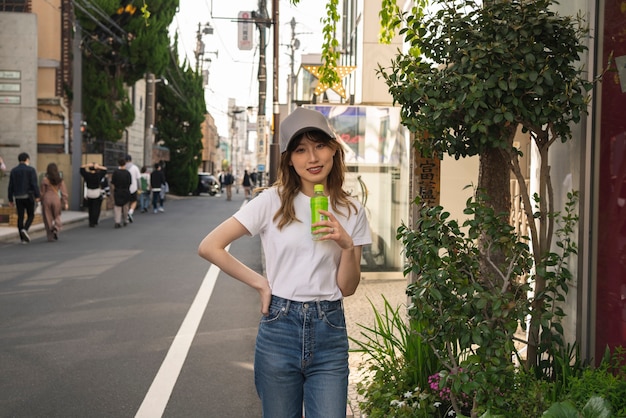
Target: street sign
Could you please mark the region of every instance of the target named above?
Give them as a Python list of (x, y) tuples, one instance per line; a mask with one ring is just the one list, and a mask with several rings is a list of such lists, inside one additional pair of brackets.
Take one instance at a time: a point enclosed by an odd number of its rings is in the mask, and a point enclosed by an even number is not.
[(21, 97), (19, 96), (6, 96), (2, 95), (1, 97), (0, 95), (0, 103), (3, 104), (20, 104), (21, 102)]
[(238, 15), (238, 48), (241, 50), (251, 50), (253, 45), (253, 35), (254, 35), (252, 22), (251, 21), (251, 12), (245, 11), (241, 11)]
[(0, 83), (0, 91), (5, 92), (20, 92), (21, 88), (21, 84), (19, 83)]
[(20, 79), (21, 75), (21, 71), (4, 70), (0, 70), (0, 79), (12, 79), (10, 80)]

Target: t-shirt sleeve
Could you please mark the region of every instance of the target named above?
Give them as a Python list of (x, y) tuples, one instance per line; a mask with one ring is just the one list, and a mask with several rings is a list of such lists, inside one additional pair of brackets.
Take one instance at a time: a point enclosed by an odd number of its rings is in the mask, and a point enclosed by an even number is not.
[(245, 227), (252, 236), (259, 234), (272, 220), (274, 213), (272, 213), (272, 194), (276, 192), (272, 189), (268, 189), (259, 194), (258, 196), (251, 200), (234, 214), (233, 217)]

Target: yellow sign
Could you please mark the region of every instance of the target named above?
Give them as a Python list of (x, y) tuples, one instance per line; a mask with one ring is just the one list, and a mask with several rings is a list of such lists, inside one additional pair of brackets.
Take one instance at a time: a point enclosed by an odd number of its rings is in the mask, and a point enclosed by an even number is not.
[[(317, 86), (315, 90), (315, 95), (319, 96), (320, 95), (329, 88), (339, 94), (342, 98), (346, 99), (346, 92), (344, 87), (342, 83), (336, 83), (332, 86), (329, 86), (320, 82)], [(338, 75), (342, 80), (353, 72), (356, 68), (356, 66), (338, 66), (336, 69)], [(310, 73), (317, 79), (319, 80), (320, 76), (319, 71), (321, 65), (304, 65), (301, 67)]]

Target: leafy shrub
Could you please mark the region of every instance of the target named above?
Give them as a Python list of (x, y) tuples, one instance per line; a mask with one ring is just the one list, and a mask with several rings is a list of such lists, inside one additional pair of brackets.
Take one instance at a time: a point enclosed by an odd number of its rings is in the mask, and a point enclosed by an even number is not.
[[(454, 220), (449, 220), (449, 215), (441, 206), (433, 207), (422, 206), (414, 229), (402, 225), (398, 230), (398, 239), (402, 240), (408, 262), (405, 274), (414, 273), (418, 279), (408, 286), (407, 293), (411, 296), (410, 317), (423, 325), (419, 334), (431, 347), (443, 366), (438, 372), (442, 378), (441, 386), (451, 388), (451, 402), (458, 415), (462, 412), (466, 397), (470, 399), (470, 405), (486, 409), (505, 405), (506, 393), (511, 388), (515, 370), (510, 357), (516, 351), (513, 340), (519, 324), (523, 324), (530, 310), (526, 297), (529, 287), (527, 283), (519, 282), (517, 278), (529, 272), (532, 262), (528, 248), (515, 234), (512, 227), (483, 202), (472, 198), (467, 201), (465, 213), (474, 216), (461, 226)], [(498, 274), (486, 278), (481, 275), (480, 264), (481, 259), (490, 264)], [(478, 236), (484, 236), (484, 248), (479, 248), (477, 242)], [(493, 254), (505, 255), (502, 259), (493, 258)]]
[(423, 342), (419, 334), (421, 327), (416, 321), (410, 321), (399, 310), (407, 308), (403, 305), (394, 309), (384, 297), (384, 310), (380, 313), (370, 301), (375, 317), (375, 323), (373, 327), (360, 326), (364, 329), (361, 333), (362, 339), (350, 338), (359, 347), (351, 351), (364, 353), (367, 360), (362, 367), (365, 372), (365, 379), (357, 384), (357, 391), (366, 399), (358, 405), (370, 418), (383, 417), (437, 417), (437, 409), (434, 405), (437, 400), (428, 389), (428, 376), (439, 370), (440, 365), (431, 348)]
[(600, 365), (596, 369), (589, 368), (585, 369), (580, 377), (574, 377), (569, 381), (570, 390), (566, 398), (572, 401), (577, 408), (582, 408), (593, 396), (600, 396), (606, 400), (610, 405), (616, 416), (621, 417), (626, 416), (626, 364), (624, 361), (626, 358), (626, 353), (623, 348), (618, 347), (613, 354), (607, 349), (604, 357)]

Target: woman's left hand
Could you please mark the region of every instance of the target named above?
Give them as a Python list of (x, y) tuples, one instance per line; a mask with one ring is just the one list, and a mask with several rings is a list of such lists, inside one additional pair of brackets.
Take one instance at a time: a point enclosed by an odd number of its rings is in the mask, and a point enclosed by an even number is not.
[(318, 231), (324, 234), (319, 239), (320, 241), (327, 240), (334, 240), (343, 250), (348, 250), (354, 247), (353, 241), (351, 237), (344, 229), (338, 220), (331, 212), (320, 210), (319, 212), (327, 217), (327, 220), (315, 223), (313, 226), (324, 226), (325, 228)]

